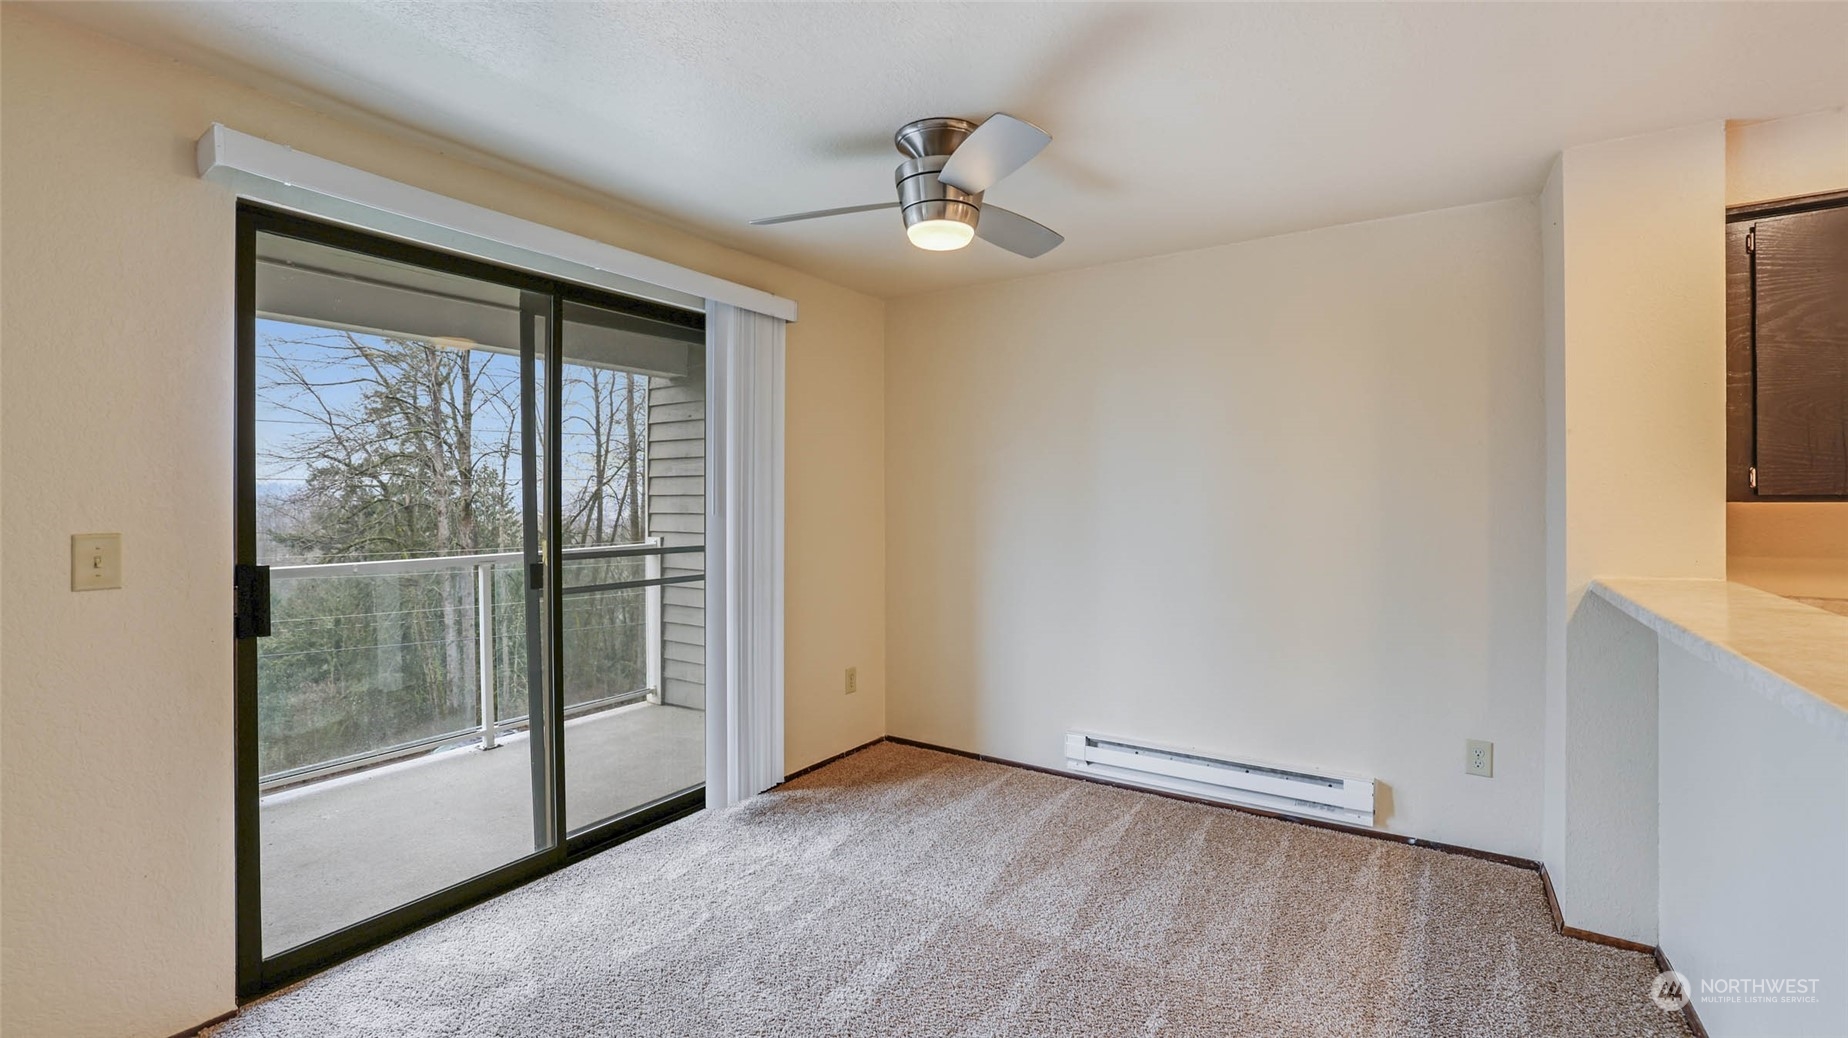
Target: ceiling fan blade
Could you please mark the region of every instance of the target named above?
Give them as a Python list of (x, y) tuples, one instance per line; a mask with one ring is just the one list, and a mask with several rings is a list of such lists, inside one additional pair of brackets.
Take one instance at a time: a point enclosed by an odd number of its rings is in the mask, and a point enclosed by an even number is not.
[(756, 226), (771, 225), (832, 216), (879, 210), (899, 208), (899, 202), (894, 201), (791, 214), (751, 220), (750, 225)]
[(942, 183), (969, 193), (981, 193), (1026, 164), (1050, 143), (1051, 136), (1036, 126), (1003, 113), (996, 113), (974, 130), (952, 154), (937, 176)]
[(1052, 250), (1064, 241), (1063, 236), (1030, 219), (992, 204), (982, 204), (976, 232), (978, 237), (1009, 251), (1027, 258), (1036, 258)]

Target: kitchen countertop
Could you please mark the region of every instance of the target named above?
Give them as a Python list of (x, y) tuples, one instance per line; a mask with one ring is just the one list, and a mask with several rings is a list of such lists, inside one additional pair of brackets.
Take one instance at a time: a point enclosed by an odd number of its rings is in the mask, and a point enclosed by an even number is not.
[(1743, 584), (1707, 579), (1610, 578), (1592, 581), (1589, 590), (1688, 651), (1735, 676), (1755, 692), (1830, 730), (1848, 742), (1848, 618)]

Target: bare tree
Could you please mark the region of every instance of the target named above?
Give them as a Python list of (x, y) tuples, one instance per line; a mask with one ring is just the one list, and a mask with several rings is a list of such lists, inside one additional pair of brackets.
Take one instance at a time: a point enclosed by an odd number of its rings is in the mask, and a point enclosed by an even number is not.
[[(334, 333), (309, 340), (272, 340), (265, 354), (263, 400), (301, 429), (265, 452), (266, 463), (305, 473), (301, 487), (282, 502), (289, 521), (271, 535), (294, 555), (316, 562), (459, 555), (517, 546), (518, 512), (506, 477), (518, 427), (518, 375), (489, 354), (455, 349), (419, 339)], [(436, 680), (424, 686), (447, 709), (466, 707), (474, 696), (476, 655), (469, 651), (473, 591), (468, 570), (432, 576), (437, 585), (436, 624), (421, 611), (408, 611), (409, 643), (427, 657), (418, 671)], [(477, 420), (496, 415), (499, 424)]]
[(568, 543), (585, 544), (640, 541), (644, 528), (640, 510), (641, 469), (645, 447), (638, 433), (638, 417), (645, 406), (646, 392), (636, 392), (641, 376), (606, 369), (573, 366), (567, 369), (561, 429), (583, 446), (568, 452), (570, 474), (564, 526)]
[[(519, 369), (509, 357), (411, 338), (329, 333), (265, 341), (259, 397), (275, 423), (295, 431), (265, 446), (265, 467), (293, 474), (295, 487), (264, 498), (264, 537), (295, 562), (327, 562), (465, 555), (515, 549), (522, 545)], [(277, 766), (319, 761), (398, 738), (442, 733), (473, 722), (478, 685), (471, 571), (461, 566), (452, 571), (381, 579), (289, 582), (298, 600), (265, 648), (265, 725), (275, 725)], [(641, 540), (647, 394), (643, 375), (570, 364), (562, 383), (561, 444), (540, 447), (561, 452), (564, 543), (573, 546)], [(567, 696), (576, 703), (624, 690), (644, 664), (640, 597), (616, 593), (575, 597), (566, 615)], [(635, 560), (617, 558), (571, 565), (568, 583), (627, 580)], [(523, 626), (513, 625), (502, 664), (526, 651)], [(525, 679), (507, 667), (497, 683), (509, 686)]]

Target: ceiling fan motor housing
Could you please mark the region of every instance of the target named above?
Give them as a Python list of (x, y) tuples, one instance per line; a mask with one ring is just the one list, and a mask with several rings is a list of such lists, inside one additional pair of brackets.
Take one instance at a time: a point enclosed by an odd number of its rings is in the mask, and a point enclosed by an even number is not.
[(933, 117), (913, 121), (902, 126), (894, 136), (894, 145), (907, 159), (894, 171), (905, 227), (931, 220), (947, 220), (975, 227), (979, 220), (981, 194), (964, 192), (940, 182), (937, 175), (947, 162), (949, 157), (980, 124), (968, 120), (949, 117)]
[(980, 125), (969, 120), (947, 117), (933, 117), (913, 121), (902, 126), (894, 135), (894, 145), (905, 157), (913, 159), (931, 156), (949, 156)]
[(948, 159), (948, 155), (931, 155), (907, 160), (897, 168), (895, 175), (904, 221), (907, 227), (928, 220), (949, 220), (975, 227), (979, 220), (982, 194), (965, 192), (941, 182), (937, 175)]

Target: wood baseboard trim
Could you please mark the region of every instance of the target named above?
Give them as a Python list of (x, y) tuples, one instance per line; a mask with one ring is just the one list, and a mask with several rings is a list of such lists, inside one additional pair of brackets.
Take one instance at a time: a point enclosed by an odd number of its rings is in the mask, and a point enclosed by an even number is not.
[(1559, 928), (1559, 932), (1564, 936), (1628, 951), (1654, 955), (1655, 946), (1592, 931), (1567, 926)]
[(206, 1029), (227, 1021), (237, 1014), (237, 1008), (222, 1013), (197, 1025), (174, 1034), (169, 1038), (194, 1038)]
[(1659, 949), (1652, 945), (1569, 926), (1565, 924), (1562, 911), (1549, 873), (1542, 864), (1540, 873), (1548, 906), (1556, 931), (1565, 936), (1620, 949), (1659, 956)]
[(887, 737), (881, 736), (870, 741), (809, 765), (787, 775), (783, 781), (787, 782), (795, 779), (887, 741)]
[[(1694, 1038), (1710, 1038), (1709, 1034), (1700, 1020), (1691, 1000), (1681, 1011), (1683, 1021)], [(1652, 949), (1654, 959), (1660, 972), (1673, 972), (1673, 966), (1661, 948), (1658, 946)]]
[(1319, 819), (1297, 816), (1134, 785), (1056, 768), (1051, 768), (933, 744), (897, 736), (887, 736), (884, 741), (1031, 771), (1189, 802), (1307, 826), (1475, 858), (1536, 872), (1541, 871), (1541, 863), (1526, 858)]
[(1559, 904), (1555, 890), (1545, 865), (1542, 863), (1539, 872), (1547, 905), (1556, 931), (1563, 934), (1568, 929), (1565, 925), (1562, 910)]

